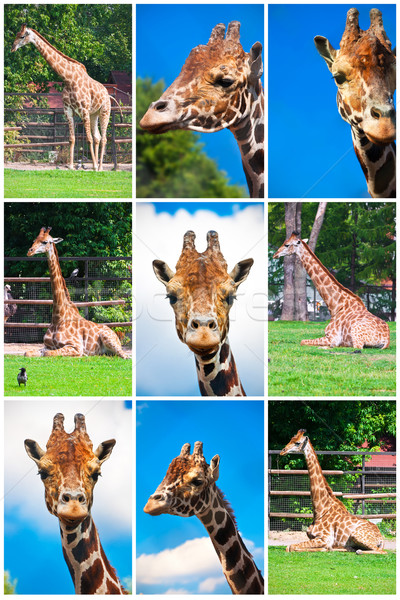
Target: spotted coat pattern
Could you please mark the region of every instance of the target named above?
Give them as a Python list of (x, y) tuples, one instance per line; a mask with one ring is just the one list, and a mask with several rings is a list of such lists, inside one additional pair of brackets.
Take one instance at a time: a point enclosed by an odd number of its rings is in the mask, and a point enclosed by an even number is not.
[(254, 259), (247, 259), (239, 262), (229, 274), (227, 270), (227, 264), (220, 250), (218, 235), (215, 231), (208, 231), (207, 236), (207, 250), (203, 253), (196, 252), (195, 243), (195, 233), (189, 230), (184, 236), (183, 249), (174, 273), (165, 262), (158, 260), (153, 261), (153, 268), (157, 278), (166, 286), (167, 296), (174, 310), (177, 335), (194, 353), (201, 396), (241, 396), (245, 395), (236, 367), (227, 336), (229, 328), (229, 312), (234, 300), (237, 288), (247, 277)]
[(25, 448), (28, 455), (36, 464), (45, 488), (45, 500), (48, 511), (59, 519), (63, 553), (75, 587), (75, 594), (127, 594), (105, 554), (100, 541), (99, 535), (90, 513), (93, 501), (93, 489), (101, 473), (101, 464), (109, 458), (116, 440), (106, 440), (95, 451), (86, 430), (85, 417), (81, 414), (75, 414), (75, 429), (70, 435), (64, 431), (64, 417), (60, 412), (54, 416), (52, 432), (44, 451), (35, 440), (25, 439)]
[(51, 227), (46, 229), (43, 227), (26, 256), (33, 256), (37, 254), (46, 253), (48, 262), (53, 296), (52, 322), (44, 337), (44, 348), (39, 351), (27, 351), (24, 356), (75, 356), (109, 354), (114, 354), (124, 359), (129, 358), (123, 350), (118, 337), (108, 326), (94, 323), (83, 318), (76, 307), (71, 301), (68, 290), (59, 265), (58, 255), (55, 244), (63, 240), (59, 238), (51, 238), (50, 233)]
[(338, 88), (337, 101), (339, 112), (343, 119), (350, 124), (354, 148), (367, 182), (369, 194), (375, 198), (385, 198), (396, 197), (396, 183), (395, 176), (396, 164), (395, 157), (396, 117), (393, 96), (396, 86), (396, 58), (387, 35), (384, 31), (381, 12), (375, 8), (370, 11), (370, 28), (366, 31), (361, 30), (358, 23), (358, 10), (352, 7), (347, 14), (346, 27), (340, 45), (340, 50), (335, 50), (324, 36), (316, 36), (314, 40), (318, 51), (326, 63), (334, 78)]
[(331, 320), (326, 328), (324, 337), (311, 340), (302, 340), (301, 344), (330, 347), (343, 346), (353, 347), (360, 351), (364, 346), (384, 349), (388, 347), (390, 342), (390, 334), (388, 324), (368, 311), (360, 298), (337, 281), (333, 275), (322, 264), (309, 247), (299, 236), (296, 231), (292, 234), (277, 251), (273, 258), (283, 257), (294, 254), (298, 256), (326, 305), (331, 315)]
[(186, 443), (182, 448), (180, 455), (172, 461), (168, 468), (165, 478), (150, 497), (144, 509), (146, 513), (155, 516), (162, 514), (169, 514), (187, 517), (195, 515), (199, 518), (207, 530), (222, 566), (225, 576), (233, 594), (264, 594), (264, 581), (260, 572), (257, 568), (237, 529), (236, 522), (232, 509), (215, 483), (218, 479), (220, 458), (218, 455), (214, 456), (209, 465), (205, 461), (202, 442), (195, 442), (193, 454), (190, 454), (190, 444)]
[(157, 101), (152, 103), (139, 124), (142, 128), (156, 134), (175, 129), (186, 129), (202, 132), (215, 132), (225, 128), (230, 129), (235, 136), (241, 152), (242, 162), (250, 193), (253, 198), (264, 197), (264, 101), (262, 85), (260, 79), (263, 71), (262, 60), (262, 46), (258, 41), (253, 45), (249, 53), (245, 53), (240, 43), (240, 22), (234, 21), (229, 24), (225, 38), (225, 25), (219, 24), (214, 27), (207, 45), (199, 45), (191, 51), (180, 74)]
[(377, 526), (367, 520), (354, 515), (350, 514), (341, 501), (337, 499), (324, 476), (315, 451), (309, 439), (305, 434), (305, 430), (301, 429), (290, 441), (281, 452), (281, 456), (291, 453), (303, 453), (306, 459), (309, 476), (314, 519), (312, 525), (307, 529), (308, 541), (287, 546), (286, 551), (328, 551), (333, 550), (354, 551), (358, 554), (386, 554), (383, 548), (383, 538)]

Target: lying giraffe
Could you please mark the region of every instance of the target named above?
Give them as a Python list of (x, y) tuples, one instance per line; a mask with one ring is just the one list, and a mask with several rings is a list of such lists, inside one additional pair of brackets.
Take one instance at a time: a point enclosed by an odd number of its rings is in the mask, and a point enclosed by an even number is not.
[(140, 126), (149, 132), (157, 134), (176, 129), (183, 129), (206, 133), (219, 131), (225, 128), (230, 129), (234, 135), (241, 151), (242, 162), (251, 198), (264, 198), (264, 99), (261, 78), (263, 72), (261, 43), (257, 42), (253, 45), (249, 53), (245, 53), (240, 43), (240, 22), (232, 21), (228, 26), (226, 37), (224, 24), (219, 24), (214, 27), (207, 45), (199, 45), (191, 51), (179, 75), (158, 100), (152, 103), (140, 122)]
[(386, 554), (383, 548), (384, 540), (377, 526), (365, 519), (349, 513), (342, 502), (334, 494), (324, 476), (315, 451), (304, 429), (300, 429), (281, 452), (280, 456), (284, 456), (290, 453), (303, 453), (306, 459), (309, 476), (314, 519), (312, 524), (307, 531), (308, 541), (290, 545), (286, 548), (287, 552), (299, 551), (310, 552), (320, 552), (333, 550), (346, 551), (354, 551), (358, 554)]
[(390, 345), (390, 333), (388, 324), (368, 311), (360, 298), (337, 281), (334, 277), (315, 255), (307, 244), (302, 240), (297, 232), (293, 233), (276, 252), (272, 258), (288, 256), (296, 254), (299, 258), (325, 303), (331, 315), (331, 320), (326, 328), (324, 337), (311, 340), (302, 340), (300, 345), (310, 345), (328, 347), (346, 346), (355, 348), (360, 353), (363, 347), (369, 347), (385, 349)]
[(70, 435), (64, 431), (64, 417), (60, 412), (54, 416), (52, 432), (44, 451), (35, 440), (26, 439), (24, 443), (27, 454), (36, 463), (40, 477), (44, 484), (46, 505), (50, 513), (56, 516), (59, 520), (63, 554), (73, 581), (76, 594), (127, 594), (107, 558), (102, 547), (98, 533), (90, 512), (93, 501), (93, 489), (101, 473), (101, 466), (110, 456), (115, 443), (114, 439), (104, 441), (93, 453), (93, 445), (86, 431), (85, 417), (81, 414), (75, 414), (75, 429)]
[(382, 14), (377, 8), (370, 11), (370, 28), (366, 31), (361, 30), (358, 23), (359, 11), (352, 7), (347, 14), (346, 27), (340, 43), (340, 50), (335, 50), (325, 37), (319, 36), (314, 37), (316, 48), (331, 72), (338, 88), (337, 95), (337, 104), (341, 117), (350, 124), (354, 148), (367, 182), (369, 194), (375, 198), (387, 198), (396, 197), (396, 151), (394, 142), (396, 135), (396, 114), (393, 97), (396, 86), (396, 57), (383, 27)]
[(229, 274), (227, 264), (220, 250), (218, 235), (215, 231), (208, 231), (207, 236), (207, 250), (202, 253), (197, 252), (195, 245), (195, 233), (189, 230), (184, 236), (183, 249), (174, 273), (164, 261), (153, 260), (153, 267), (156, 277), (166, 286), (167, 296), (175, 314), (176, 328), (179, 339), (186, 344), (195, 355), (196, 368), (201, 396), (245, 396), (227, 336), (229, 328), (229, 313), (238, 287), (247, 277), (254, 259), (241, 260)]
[(193, 454), (190, 454), (190, 444), (184, 444), (178, 457), (172, 460), (165, 477), (147, 503), (144, 508), (144, 512), (154, 516), (169, 514), (187, 517), (195, 515), (199, 518), (207, 530), (222, 566), (224, 574), (233, 594), (264, 594), (264, 580), (253, 559), (246, 547), (238, 531), (232, 509), (225, 499), (223, 494), (216, 485), (219, 475), (219, 469), (220, 457), (216, 454), (208, 465), (203, 455), (203, 442), (195, 442)]

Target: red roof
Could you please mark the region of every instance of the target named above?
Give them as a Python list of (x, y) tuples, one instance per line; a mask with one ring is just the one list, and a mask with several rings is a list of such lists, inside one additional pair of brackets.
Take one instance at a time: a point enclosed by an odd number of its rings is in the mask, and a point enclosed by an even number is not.
[[(386, 436), (380, 440), (381, 448), (381, 453), (378, 455), (372, 455), (370, 460), (365, 462), (365, 466), (369, 468), (396, 468), (396, 456), (387, 454), (387, 452), (396, 452), (396, 438), (392, 436)], [(367, 440), (360, 446), (364, 449), (369, 447)]]

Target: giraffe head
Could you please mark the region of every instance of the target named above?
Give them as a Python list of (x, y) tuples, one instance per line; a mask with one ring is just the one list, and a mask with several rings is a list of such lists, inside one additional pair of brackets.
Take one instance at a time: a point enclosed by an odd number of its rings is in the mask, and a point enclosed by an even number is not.
[(188, 231), (184, 236), (183, 249), (174, 273), (165, 262), (158, 260), (153, 261), (153, 267), (157, 278), (166, 286), (167, 296), (174, 310), (178, 337), (194, 352), (200, 356), (204, 356), (217, 351), (220, 345), (225, 339), (229, 329), (229, 312), (235, 298), (237, 288), (247, 277), (254, 259), (241, 260), (228, 274), (227, 264), (221, 252), (217, 233), (211, 230), (207, 234), (207, 250), (202, 253), (197, 252), (195, 245), (195, 235), (193, 231)]
[(217, 454), (212, 458), (209, 466), (203, 455), (203, 442), (195, 442), (193, 454), (190, 454), (190, 443), (184, 444), (178, 457), (173, 459), (162, 482), (148, 501), (144, 508), (144, 512), (154, 516), (167, 513), (167, 514), (178, 515), (187, 517), (201, 514), (207, 509), (210, 497), (210, 490), (218, 479), (220, 458)]
[(61, 238), (54, 238), (50, 236), (51, 227), (46, 228), (42, 227), (37, 237), (34, 241), (32, 245), (27, 254), (27, 256), (33, 256), (37, 254), (46, 253), (50, 253), (52, 246), (64, 240)]
[(324, 36), (316, 36), (314, 40), (318, 51), (325, 61), (335, 80), (338, 90), (338, 107), (342, 118), (356, 128), (362, 129), (370, 142), (383, 145), (393, 142), (396, 136), (395, 111), (393, 96), (396, 86), (396, 58), (384, 29), (381, 12), (375, 8), (370, 11), (370, 28), (365, 31), (361, 30), (358, 23), (358, 10), (352, 7), (347, 14), (346, 27), (340, 45), (340, 50), (335, 50)]
[(261, 88), (260, 78), (262, 74), (262, 45), (258, 41), (253, 45), (249, 53), (245, 53), (240, 43), (240, 22), (232, 21), (229, 26), (225, 37), (225, 24), (219, 24), (214, 27), (207, 45), (199, 45), (191, 51), (178, 77), (156, 102), (153, 102), (140, 122), (142, 128), (153, 133), (161, 133), (175, 129), (186, 129), (202, 132), (214, 132), (235, 125), (249, 114), (253, 95)]
[(294, 231), (291, 235), (282, 245), (275, 253), (273, 256), (274, 259), (280, 257), (289, 256), (293, 254), (298, 254), (302, 246), (302, 242), (306, 242), (308, 240), (302, 240), (298, 232)]
[(305, 434), (307, 430), (303, 429), (300, 429), (295, 436), (293, 436), (289, 443), (285, 447), (280, 453), (280, 457), (290, 453), (302, 453), (309, 439)]
[(23, 24), (15, 39), (12, 47), (11, 52), (15, 52), (18, 49), (26, 45), (31, 42), (32, 42), (32, 30), (25, 25), (27, 24)]
[(59, 412), (54, 418), (52, 431), (45, 450), (40, 447), (36, 441), (29, 439), (25, 440), (25, 448), (28, 455), (38, 465), (38, 472), (44, 484), (46, 506), (51, 513), (59, 518), (62, 523), (70, 527), (76, 526), (86, 518), (90, 512), (93, 500), (93, 489), (101, 473), (101, 464), (110, 457), (115, 442), (114, 438), (101, 443), (95, 451), (86, 430), (85, 417), (81, 414), (75, 414), (75, 430), (68, 435), (64, 429), (64, 416)]

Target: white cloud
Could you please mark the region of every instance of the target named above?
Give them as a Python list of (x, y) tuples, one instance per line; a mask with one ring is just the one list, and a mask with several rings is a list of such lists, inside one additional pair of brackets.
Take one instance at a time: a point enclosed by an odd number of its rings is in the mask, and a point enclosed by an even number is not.
[(217, 587), (221, 585), (226, 581), (224, 576), (219, 577), (209, 578), (208, 578), (201, 582), (200, 583), (198, 587), (198, 592), (201, 593), (214, 593)]
[(213, 229), (218, 232), (222, 251), (230, 271), (238, 261), (251, 257), (255, 261), (248, 278), (238, 290), (238, 298), (230, 312), (231, 325), (229, 337), (242, 382), (248, 395), (259, 395), (263, 393), (264, 365), (264, 329), (266, 298), (266, 242), (264, 236), (262, 205), (258, 204), (236, 211), (230, 216), (220, 216), (211, 210), (198, 210), (194, 215), (181, 208), (173, 215), (166, 213), (156, 213), (153, 204), (145, 203), (137, 205), (137, 238), (135, 251), (137, 258), (137, 385), (146, 395), (199, 395), (193, 354), (177, 337), (172, 309), (165, 297), (165, 288), (155, 277), (152, 267), (153, 259), (163, 259), (173, 270), (181, 252), (184, 233), (191, 228), (196, 234), (196, 247), (201, 253), (206, 247), (206, 232)]
[(187, 590), (183, 588), (178, 589), (170, 588), (164, 593), (167, 595), (187, 595), (191, 593)]

